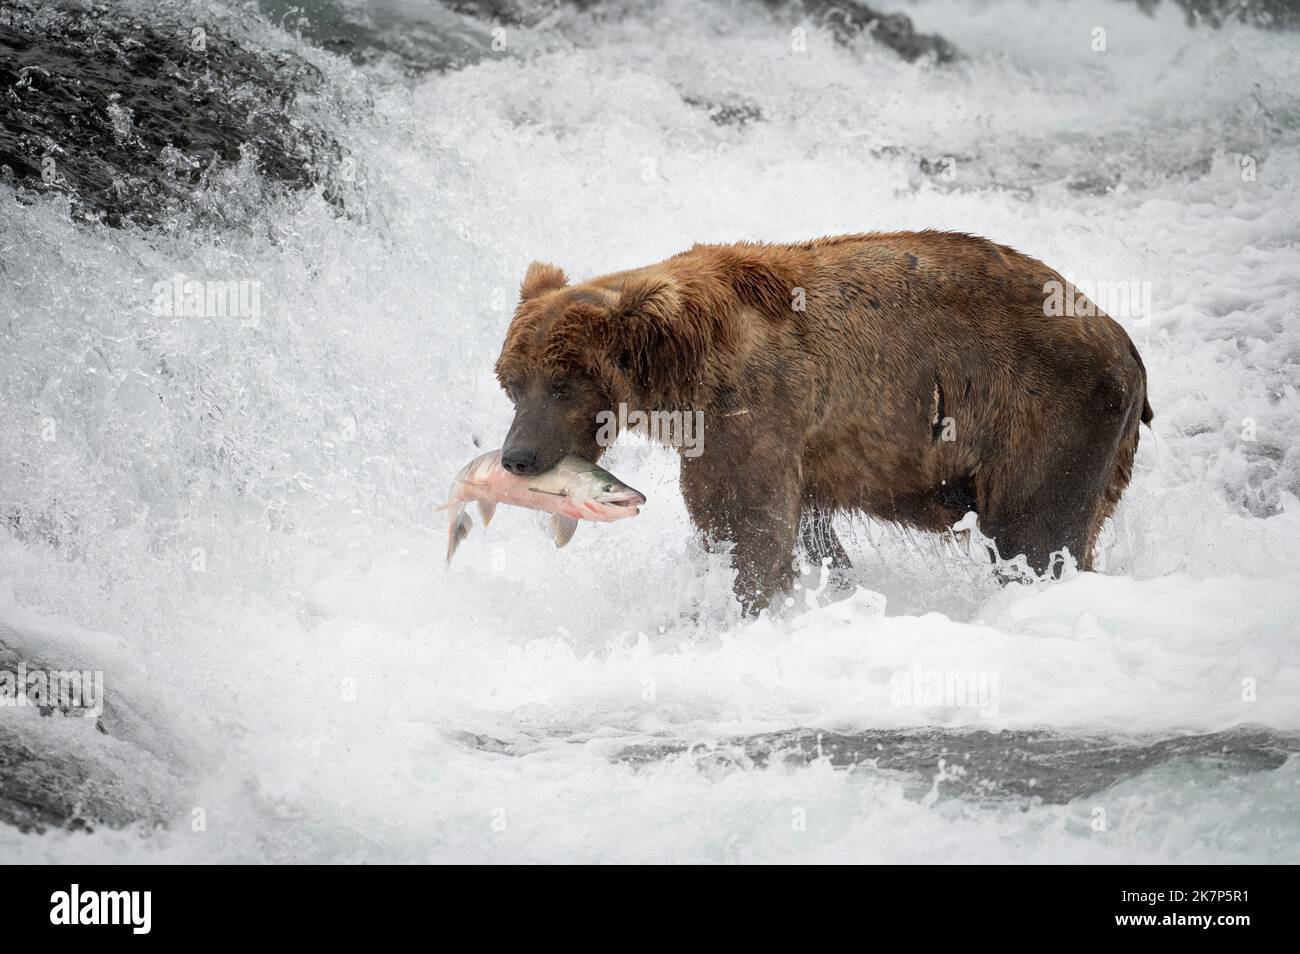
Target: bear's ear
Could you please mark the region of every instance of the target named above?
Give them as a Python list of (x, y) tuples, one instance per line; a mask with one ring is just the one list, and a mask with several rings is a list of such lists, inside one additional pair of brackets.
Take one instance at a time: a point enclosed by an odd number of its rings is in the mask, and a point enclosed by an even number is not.
[(568, 282), (567, 277), (562, 269), (549, 263), (534, 261), (528, 268), (520, 287), (520, 295), (521, 301), (526, 301), (540, 295), (566, 286)]
[(670, 320), (680, 311), (681, 299), (679, 287), (671, 277), (644, 275), (631, 277), (625, 281), (613, 311), (616, 317), (625, 318), (641, 317), (665, 321)]
[(616, 346), (614, 359), (645, 399), (654, 400), (683, 400), (691, 381), (696, 377), (703, 346), (700, 330), (684, 312), (681, 288), (672, 277), (648, 275), (629, 278), (624, 284), (611, 311)]

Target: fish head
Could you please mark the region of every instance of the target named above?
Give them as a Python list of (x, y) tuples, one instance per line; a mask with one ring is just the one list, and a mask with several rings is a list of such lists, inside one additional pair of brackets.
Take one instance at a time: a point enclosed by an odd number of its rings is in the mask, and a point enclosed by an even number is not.
[(591, 464), (572, 475), (566, 485), (565, 494), (585, 519), (608, 522), (638, 515), (640, 506), (646, 504), (646, 497), (598, 466)]

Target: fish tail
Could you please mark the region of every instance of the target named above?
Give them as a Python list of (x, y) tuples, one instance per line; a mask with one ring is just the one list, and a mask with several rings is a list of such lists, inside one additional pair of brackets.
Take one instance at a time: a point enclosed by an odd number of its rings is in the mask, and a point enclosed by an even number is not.
[(469, 516), (466, 512), (462, 503), (459, 509), (452, 514), (450, 519), (448, 535), (447, 565), (449, 565), (459, 545), (468, 535), (473, 525)]

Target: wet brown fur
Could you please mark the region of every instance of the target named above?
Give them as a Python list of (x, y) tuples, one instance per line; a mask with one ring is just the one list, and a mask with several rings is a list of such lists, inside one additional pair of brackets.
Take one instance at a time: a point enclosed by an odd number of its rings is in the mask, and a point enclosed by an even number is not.
[[(516, 399), (516, 419), (507, 442), (545, 445), (543, 456), (570, 451), (596, 458), (594, 413), (626, 402), (631, 409), (704, 411), (703, 455), (682, 458), (681, 483), (690, 516), (708, 543), (734, 542), (738, 595), (749, 610), (759, 609), (792, 582), (791, 562), (802, 517), (805, 542), (840, 566), (848, 562), (828, 523), (831, 513), (848, 510), (928, 531), (945, 531), (971, 509), (1004, 558), (1023, 553), (1037, 571), (1048, 569), (1052, 552), (1067, 547), (1083, 569), (1091, 569), (1093, 543), (1129, 481), (1140, 422), (1151, 421), (1143, 363), (1122, 327), (1107, 315), (1046, 317), (1045, 284), (1065, 280), (1043, 263), (979, 236), (927, 231), (840, 236), (793, 244), (700, 245), (655, 265), (571, 285), (556, 267), (534, 262), (521, 287), (521, 299), (497, 364), (498, 377)], [(806, 298), (803, 311), (792, 306), (799, 288)]]

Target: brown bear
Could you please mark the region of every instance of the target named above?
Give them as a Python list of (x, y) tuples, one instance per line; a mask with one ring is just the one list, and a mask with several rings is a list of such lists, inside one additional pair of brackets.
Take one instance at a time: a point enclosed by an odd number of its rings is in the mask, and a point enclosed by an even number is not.
[[(682, 456), (680, 478), (688, 513), (708, 546), (732, 545), (737, 594), (747, 611), (756, 612), (791, 585), (798, 542), (813, 560), (849, 565), (829, 520), (835, 512), (853, 512), (927, 531), (946, 532), (970, 510), (1003, 559), (1022, 554), (1038, 573), (1054, 571), (1054, 554), (1067, 549), (1082, 569), (1091, 569), (1094, 540), (1129, 481), (1141, 422), (1151, 422), (1144, 366), (1128, 334), (1049, 267), (1010, 248), (967, 234), (927, 231), (830, 237), (794, 244), (699, 245), (657, 264), (569, 285), (562, 269), (537, 261), (528, 269), (495, 371), (516, 409), (503, 449), (503, 465), (522, 476), (545, 471), (570, 452), (596, 461), (603, 451), (599, 423), (616, 407), (704, 414), (702, 453)], [(1064, 287), (1073, 307), (1057, 315), (1045, 302)]]

